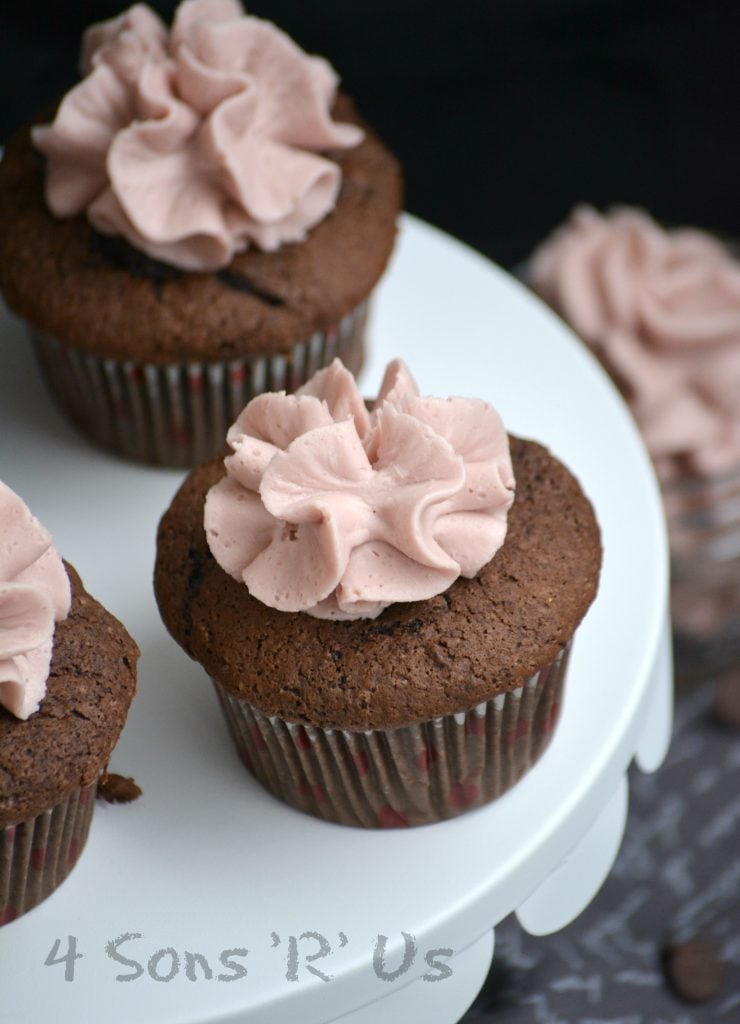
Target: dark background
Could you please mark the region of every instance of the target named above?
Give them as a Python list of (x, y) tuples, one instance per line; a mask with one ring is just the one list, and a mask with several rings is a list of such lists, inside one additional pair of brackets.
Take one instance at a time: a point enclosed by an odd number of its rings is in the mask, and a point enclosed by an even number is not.
[[(247, 10), (277, 22), (306, 49), (329, 57), (366, 116), (399, 155), (407, 175), (407, 209), (462, 238), (506, 266), (519, 262), (577, 201), (642, 204), (666, 224), (691, 223), (731, 236), (740, 236), (740, 4), (735, 0), (645, 0), (449, 0), (444, 5), (433, 0), (256, 0)], [(4, 2), (8, 12), (0, 14), (0, 141), (75, 80), (80, 35), (86, 24), (119, 13), (126, 4), (117, 0), (68, 0), (51, 5)], [(175, 3), (152, 4), (169, 19)]]

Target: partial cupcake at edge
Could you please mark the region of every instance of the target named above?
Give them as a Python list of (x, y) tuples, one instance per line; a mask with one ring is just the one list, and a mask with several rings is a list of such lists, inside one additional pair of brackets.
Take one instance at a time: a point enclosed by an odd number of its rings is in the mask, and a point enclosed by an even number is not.
[(191, 466), (220, 450), (228, 427), (251, 396), (266, 390), (294, 390), (337, 355), (356, 373), (362, 365), (369, 303), (392, 251), (402, 199), (401, 173), (395, 158), (362, 119), (327, 60), (306, 54), (273, 24), (245, 14), (237, 0), (190, 0), (179, 5), (170, 29), (143, 3), (87, 30), (81, 47), (81, 80), (49, 114), (11, 139), (0, 167), (0, 285), (9, 308), (26, 321), (47, 382), (67, 416), (92, 440), (122, 456), (162, 465)]
[(263, 394), (250, 402), (227, 433), (231, 455), (211, 460), (190, 473), (159, 524), (154, 588), (163, 619), (174, 639), (211, 677), (239, 754), (250, 772), (272, 793), (295, 808), (330, 821), (371, 828), (419, 825), (451, 818), (495, 799), (525, 774), (547, 747), (558, 719), (572, 638), (596, 593), (601, 561), (600, 533), (592, 507), (572, 474), (539, 443), (508, 436), (494, 408), (478, 399), (422, 397), (409, 369), (399, 359), (390, 363), (374, 404), (363, 402), (352, 376), (337, 360), (294, 394)]
[(125, 722), (136, 687), (137, 646), (119, 622), (86, 592), (76, 571), (60, 558), (47, 531), (32, 515), (20, 497), (0, 481), (0, 926), (9, 924), (44, 900), (64, 881), (77, 862), (87, 840), (99, 781)]
[(641, 210), (620, 206), (604, 213), (582, 205), (535, 251), (527, 271), (528, 283), (574, 330), (593, 351), (621, 391), (644, 438), (660, 480), (668, 523), (672, 563), (671, 599), (679, 676), (740, 663), (740, 264), (725, 243), (703, 231), (690, 228), (666, 229)]

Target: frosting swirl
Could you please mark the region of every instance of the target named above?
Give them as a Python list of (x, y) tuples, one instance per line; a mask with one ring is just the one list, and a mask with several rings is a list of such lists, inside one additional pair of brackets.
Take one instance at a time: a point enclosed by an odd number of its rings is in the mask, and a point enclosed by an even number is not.
[(219, 564), (263, 603), (283, 611), (303, 611), (320, 618), (349, 619), (376, 616), (392, 602), (425, 600), (447, 589), (461, 575), (472, 578), (502, 545), (515, 490), (507, 435), (497, 412), (488, 403), (475, 399), (421, 397), (413, 377), (400, 359), (389, 363), (377, 400), (368, 412), (351, 374), (336, 359), (294, 394), (270, 393), (253, 398), (228, 432), (227, 440), (234, 453), (225, 459), (227, 474), (207, 495), (204, 520), (209, 546)]
[(33, 142), (47, 157), (46, 200), (58, 218), (86, 212), (91, 224), (104, 235), (120, 235), (149, 256), (188, 270), (205, 271), (222, 267), (252, 242), (266, 252), (299, 240), (334, 208), (341, 182), (340, 166), (317, 151), (358, 145), (364, 135), (357, 126), (332, 122), (330, 114), (339, 79), (324, 58), (308, 56), (271, 23), (245, 15), (238, 0), (187, 0), (178, 7), (170, 33), (152, 9), (139, 3), (117, 18), (90, 27), (84, 37), (81, 62), (85, 78), (64, 97), (53, 124), (33, 129)]
[(665, 480), (686, 471), (700, 475), (718, 474), (738, 464), (740, 457), (740, 417), (737, 410), (740, 391), (740, 266), (717, 241), (697, 229), (663, 230), (643, 211), (621, 208), (603, 216), (588, 207), (578, 207), (567, 222), (534, 253), (530, 269), (530, 284), (590, 345), (621, 388), (632, 409), (660, 474)]
[(51, 657), (55, 622), (65, 619), (69, 612), (71, 596), (69, 580), (61, 559), (53, 547), (51, 537), (18, 496), (4, 484), (0, 482), (0, 626), (0, 703), (19, 719), (26, 719), (37, 710), (45, 693)]

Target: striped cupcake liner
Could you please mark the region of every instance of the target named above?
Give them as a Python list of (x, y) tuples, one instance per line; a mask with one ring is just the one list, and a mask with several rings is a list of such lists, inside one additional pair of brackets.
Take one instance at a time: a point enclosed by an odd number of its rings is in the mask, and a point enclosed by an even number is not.
[(286, 354), (267, 356), (247, 356), (224, 362), (186, 362), (160, 366), (135, 360), (120, 361), (95, 357), (30, 328), (37, 357), (50, 390), (73, 423), (95, 443), (123, 457), (158, 465), (187, 469), (224, 450), (226, 432), (250, 399), (265, 391), (294, 391), (338, 355), (351, 372), (358, 373), (363, 361), (368, 302), (364, 302), (327, 331), (314, 333), (309, 340), (297, 344)]
[(248, 703), (229, 694), (215, 679), (214, 684), (237, 750), (248, 769), (268, 791), (295, 808), (328, 821), (369, 828), (407, 827), (445, 820), (494, 800), (517, 782), (539, 758), (549, 742), (559, 714), (569, 650), (568, 644), (556, 658), (521, 686), (462, 713), (444, 716), (416, 725), (385, 731), (353, 732), (293, 724), (265, 715)]
[(677, 676), (682, 678), (708, 674), (737, 664), (740, 659), (740, 466), (732, 471), (707, 477), (686, 477), (663, 482), (663, 493), (671, 550), (671, 607), (674, 631)]
[(92, 785), (74, 791), (63, 801), (39, 815), (23, 822), (0, 829), (0, 926), (9, 923), (39, 904), (61, 884), (75, 865), (86, 842), (94, 809), (97, 780)]

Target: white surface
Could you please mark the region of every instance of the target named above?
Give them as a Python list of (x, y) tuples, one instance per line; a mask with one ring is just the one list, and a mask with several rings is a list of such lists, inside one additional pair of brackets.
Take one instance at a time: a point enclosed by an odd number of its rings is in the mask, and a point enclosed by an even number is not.
[[(611, 797), (607, 796), (595, 819), (566, 856), (526, 899), (517, 908), (517, 917), (521, 926), (533, 935), (548, 935), (565, 927), (588, 905), (601, 888), (619, 851), (626, 821), (628, 798), (626, 772), (619, 777)], [(662, 762), (667, 752), (672, 720), (673, 690), (673, 673), (669, 616), (666, 615), (662, 634), (641, 709), (636, 717), (636, 760), (644, 772), (654, 771)]]
[(669, 618), (666, 617), (665, 627), (656, 654), (656, 663), (653, 675), (653, 684), (645, 694), (644, 705), (639, 717), (641, 725), (636, 752), (636, 762), (645, 773), (655, 771), (663, 761), (667, 753), (671, 737), (673, 717), (673, 662), (672, 637)]
[[(618, 853), (625, 827), (628, 807), (628, 788), (626, 772), (621, 774), (611, 795), (607, 792), (594, 820), (563, 859), (515, 911), (520, 923), (530, 934), (550, 934), (565, 926), (581, 912), (596, 894), (605, 880)], [(644, 772), (654, 771), (662, 762), (668, 749), (672, 725), (673, 675), (670, 619), (666, 617), (649, 682), (644, 692), (643, 702), (635, 719), (634, 745), (636, 738), (635, 757)]]
[[(388, 1022), (406, 984), (428, 971), (423, 955), (432, 948), (466, 949), (532, 893), (574, 847), (612, 797), (638, 744), (667, 609), (667, 556), (657, 488), (637, 433), (611, 385), (571, 334), (515, 282), (481, 257), (418, 221), (408, 218), (373, 321), (374, 352), (364, 379), (366, 393), (376, 391), (384, 363), (397, 353), (407, 358), (425, 392), (469, 394), (493, 400), (511, 431), (545, 441), (578, 475), (597, 510), (606, 551), (600, 593), (576, 638), (561, 721), (549, 749), (528, 776), (496, 803), (451, 822), (408, 831), (370, 832), (325, 824), (283, 806), (261, 790), (238, 762), (204, 673), (170, 641), (159, 622), (150, 586), (156, 523), (182, 474), (127, 465), (94, 449), (70, 429), (47, 401), (18, 326), (4, 321), (0, 354), (0, 477), (19, 492), (54, 535), (59, 549), (79, 570), (88, 588), (125, 622), (142, 649), (139, 692), (111, 768), (136, 777), (146, 795), (130, 807), (98, 806), (88, 847), (68, 881), (43, 905), (0, 931), (2, 1013), (16, 1024), (106, 1019), (109, 1024), (188, 1024), (240, 1022), (319, 1024), (385, 996), (382, 1013)], [(245, 946), (248, 975), (232, 983), (187, 979), (184, 969), (168, 984), (143, 976), (125, 983), (115, 977), (132, 971), (106, 957), (105, 945), (124, 933), (141, 933), (120, 951), (143, 964), (161, 948), (203, 953), (218, 973), (221, 950)], [(331, 943), (332, 954), (312, 965), (334, 976), (329, 983), (309, 974), (304, 958), (317, 944), (304, 938), (298, 981), (286, 980), (287, 936), (320, 931)], [(401, 963), (404, 931), (414, 935), (420, 952), (402, 979), (380, 982), (373, 969), (373, 948), (379, 933), (389, 937), (387, 964)], [(74, 982), (65, 982), (63, 965), (43, 965), (56, 938), (79, 940)], [(426, 985), (437, 993), (455, 982), (452, 978)]]
[(595, 820), (576, 845), (527, 899), (517, 907), (516, 915), (522, 927), (531, 934), (550, 934), (565, 926), (586, 907), (603, 883), (616, 857), (623, 836), (628, 806), (628, 791), (627, 778), (623, 774), (614, 792), (599, 812)]

